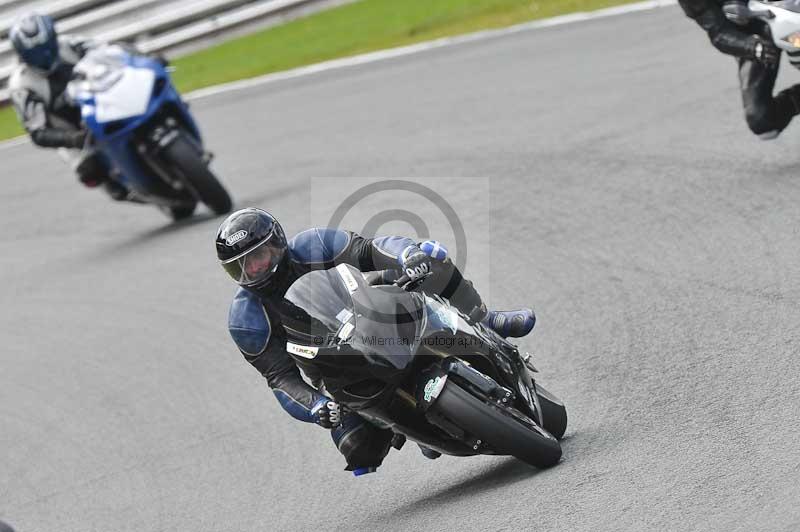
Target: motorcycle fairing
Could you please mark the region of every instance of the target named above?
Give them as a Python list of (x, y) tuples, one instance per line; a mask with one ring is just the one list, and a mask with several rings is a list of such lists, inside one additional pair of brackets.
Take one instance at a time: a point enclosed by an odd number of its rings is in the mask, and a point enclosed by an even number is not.
[[(101, 83), (93, 85), (80, 79), (70, 83), (69, 92), (74, 101), (80, 106), (83, 121), (94, 139), (96, 148), (108, 158), (119, 172), (118, 180), (128, 188), (149, 195), (171, 195), (171, 189), (141, 157), (136, 148), (138, 141), (142, 141), (140, 131), (165, 112), (174, 115), (199, 144), (203, 142), (200, 132), (186, 105), (172, 84), (167, 70), (161, 63), (149, 57), (134, 55), (113, 45), (91, 52), (76, 66), (76, 70), (98, 75)], [(94, 67), (108, 70), (102, 73), (90, 72)], [(104, 53), (110, 57), (105, 61), (101, 58)]]

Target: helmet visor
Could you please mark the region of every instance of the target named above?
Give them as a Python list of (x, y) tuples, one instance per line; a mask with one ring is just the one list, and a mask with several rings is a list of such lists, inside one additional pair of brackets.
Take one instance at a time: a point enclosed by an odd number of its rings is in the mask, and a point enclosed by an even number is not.
[(243, 286), (249, 286), (259, 284), (271, 277), (275, 272), (280, 264), (284, 253), (284, 248), (274, 243), (268, 238), (241, 255), (222, 262), (222, 266), (231, 277), (239, 284)]

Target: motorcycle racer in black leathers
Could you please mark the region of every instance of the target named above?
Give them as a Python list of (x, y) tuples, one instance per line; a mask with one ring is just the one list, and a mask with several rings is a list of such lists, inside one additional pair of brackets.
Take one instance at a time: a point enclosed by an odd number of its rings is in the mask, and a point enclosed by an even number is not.
[[(333, 440), (347, 461), (349, 470), (361, 474), (374, 471), (382, 462), (389, 449), (393, 434), (368, 423), (355, 413), (341, 411), (338, 405), (302, 378), (300, 370), (287, 352), (286, 334), (281, 324), (280, 309), (284, 295), (295, 280), (313, 270), (328, 269), (340, 264), (349, 264), (364, 272), (384, 272), (384, 280), (396, 279), (398, 283), (446, 298), (472, 321), (482, 321), (503, 337), (520, 337), (529, 333), (535, 325), (535, 316), (531, 310), (489, 312), (471, 282), (465, 279), (450, 259), (444, 246), (434, 241), (418, 243), (408, 238), (396, 236), (365, 238), (353, 232), (327, 228), (315, 228), (303, 231), (288, 242), (279, 223), (265, 211), (250, 208), (238, 211), (223, 222), (218, 231), (216, 241), (217, 255), (227, 273), (240, 285), (229, 311), (229, 331), (245, 359), (263, 375), (283, 408), (294, 418), (332, 429)], [(424, 455), (434, 459), (439, 453), (423, 448)]]
[(9, 89), (13, 105), (21, 122), (35, 145), (46, 148), (57, 148), (60, 154), (72, 167), (83, 184), (91, 188), (102, 185), (112, 198), (119, 200), (125, 199), (129, 193), (124, 186), (112, 179), (109, 165), (101, 155), (87, 146), (87, 134), (82, 125), (80, 108), (67, 98), (66, 90), (76, 64), (96, 45), (93, 41), (71, 36), (58, 36), (50, 17), (33, 13), (19, 18), (10, 29), (9, 37), (18, 56), (19, 62), (9, 79)]
[(800, 85), (795, 85), (773, 96), (773, 92), (778, 72), (781, 50), (774, 45), (767, 25), (761, 21), (742, 19), (735, 16), (726, 17), (726, 12), (735, 13), (746, 6), (745, 0), (678, 0), (685, 13), (694, 20), (706, 31), (713, 46), (724, 53), (738, 58), (740, 84), (746, 120), (752, 132), (765, 140), (776, 138), (788, 125), (794, 116), (800, 113)]

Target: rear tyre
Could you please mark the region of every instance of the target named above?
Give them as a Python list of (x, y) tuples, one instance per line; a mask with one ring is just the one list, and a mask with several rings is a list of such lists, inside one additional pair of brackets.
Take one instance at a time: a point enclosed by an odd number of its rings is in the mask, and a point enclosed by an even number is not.
[(232, 201), (228, 193), (204, 161), (196, 148), (184, 134), (180, 134), (174, 141), (164, 148), (163, 157), (172, 167), (182, 175), (187, 183), (196, 193), (199, 199), (204, 203), (216, 214), (226, 214), (232, 210)]
[(433, 406), (437, 412), (474, 437), (487, 443), (494, 451), (504, 454), (508, 454), (539, 468), (551, 467), (558, 462), (562, 454), (561, 446), (556, 439), (545, 430), (537, 426), (529, 426), (516, 418), (508, 411), (492, 404), (487, 403), (471, 394), (449, 379)]
[(536, 393), (541, 407), (543, 420), (543, 425), (546, 430), (557, 439), (560, 440), (566, 431), (568, 421), (566, 408), (560, 400), (537, 383), (536, 386)]

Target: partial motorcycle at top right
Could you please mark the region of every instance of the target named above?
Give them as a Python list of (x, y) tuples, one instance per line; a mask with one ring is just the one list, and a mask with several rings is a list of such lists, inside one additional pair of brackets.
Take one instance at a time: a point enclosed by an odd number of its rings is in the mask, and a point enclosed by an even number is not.
[(489, 455), (510, 455), (541, 469), (558, 463), (562, 453), (559, 441), (567, 427), (566, 406), (537, 382), (530, 356), (480, 322), (471, 322), (445, 299), (403, 289), (395, 284), (385, 284), (382, 275), (363, 274), (351, 265), (342, 264), (329, 270), (311, 272), (298, 279), (287, 291), (280, 314), (287, 333), (287, 350), (307, 376), (320, 383), (334, 400), (379, 427), (393, 431), (392, 445), (399, 449), (407, 438), (418, 443), (424, 450), (456, 456)]
[(776, 1), (760, 0), (752, 0), (748, 2), (729, 2), (724, 5), (723, 9), (727, 17), (732, 21), (742, 25), (746, 25), (753, 21), (762, 20), (768, 25), (775, 45), (788, 53), (790, 64), (800, 69), (800, 0), (780, 0)]

